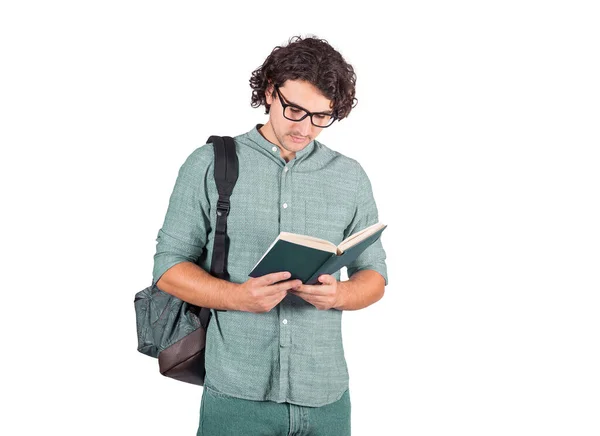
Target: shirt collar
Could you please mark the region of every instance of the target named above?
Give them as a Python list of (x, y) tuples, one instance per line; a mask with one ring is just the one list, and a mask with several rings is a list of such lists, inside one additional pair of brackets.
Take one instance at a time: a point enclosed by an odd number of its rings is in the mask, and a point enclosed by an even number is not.
[[(258, 130), (264, 125), (259, 123), (252, 130), (248, 132), (248, 137), (261, 147), (270, 153), (273, 153), (273, 147), (276, 145), (267, 140)], [(295, 161), (301, 160), (305, 156), (309, 155), (314, 149), (314, 140), (312, 140), (301, 150), (295, 153)], [(280, 151), (278, 146), (277, 149), (278, 155), (280, 158)]]

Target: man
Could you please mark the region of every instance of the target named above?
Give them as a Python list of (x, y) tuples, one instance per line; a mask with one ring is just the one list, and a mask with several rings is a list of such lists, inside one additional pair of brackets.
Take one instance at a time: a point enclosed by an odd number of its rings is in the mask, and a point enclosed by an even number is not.
[(347, 116), (354, 104), (356, 76), (351, 66), (323, 39), (295, 37), (284, 47), (276, 47), (249, 81), (253, 90), (252, 107), (265, 105), (269, 120), (234, 138), (239, 161), (239, 176), (232, 194), (227, 233), (230, 239), (228, 262), (229, 282), (209, 275), (216, 219), (215, 213), (218, 196), (214, 177), (212, 144), (205, 144), (191, 153), (180, 169), (162, 228), (158, 231), (153, 278), (160, 289), (195, 305), (213, 308), (208, 330), (205, 360), (206, 374), (201, 404), (198, 435), (349, 435), (351, 410), (347, 368), (342, 345), (341, 322), (342, 311), (367, 307), (382, 298), (387, 280), (386, 257), (380, 238), (347, 267), (349, 280), (340, 282), (340, 272), (319, 277), (320, 284), (308, 286), (282, 272), (249, 279), (249, 272), (281, 231), (305, 234), (338, 243), (348, 236), (379, 221), (369, 178), (358, 162), (330, 149), (315, 139), (321, 131)]

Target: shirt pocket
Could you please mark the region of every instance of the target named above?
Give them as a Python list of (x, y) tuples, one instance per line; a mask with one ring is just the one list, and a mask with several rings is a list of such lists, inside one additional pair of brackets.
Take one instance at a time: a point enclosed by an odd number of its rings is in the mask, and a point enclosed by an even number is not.
[(349, 213), (346, 206), (338, 203), (334, 204), (312, 199), (308, 199), (304, 201), (305, 215), (305, 234), (311, 236), (329, 241), (337, 245), (343, 240), (344, 232), (350, 221), (348, 217)]

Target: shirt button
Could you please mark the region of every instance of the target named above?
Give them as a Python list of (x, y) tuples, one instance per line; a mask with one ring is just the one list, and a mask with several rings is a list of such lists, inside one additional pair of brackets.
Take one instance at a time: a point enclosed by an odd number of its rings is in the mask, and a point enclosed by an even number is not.
[(288, 323), (287, 319), (285, 319), (281, 322), (283, 322), (283, 324), (287, 324)]
[(275, 145), (273, 148), (272, 146), (272, 151), (275, 152), (277, 151), (277, 147)]
[(285, 173), (286, 172), (290, 169), (286, 166), (285, 168), (284, 168)]
[(284, 203), (283, 206), (284, 209), (288, 207), (287, 203)]

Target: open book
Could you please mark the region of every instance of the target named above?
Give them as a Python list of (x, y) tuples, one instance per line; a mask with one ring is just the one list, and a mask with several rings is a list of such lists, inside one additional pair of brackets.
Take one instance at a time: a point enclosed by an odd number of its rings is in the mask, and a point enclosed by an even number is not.
[(309, 236), (285, 232), (281, 232), (259, 260), (250, 273), (249, 277), (258, 277), (271, 273), (283, 271), (288, 271), (292, 274), (289, 280), (299, 279), (305, 284), (313, 284), (318, 283), (318, 277), (323, 274), (333, 274), (356, 259), (365, 249), (376, 241), (387, 226), (381, 223), (376, 223), (348, 237), (337, 246), (329, 241)]

